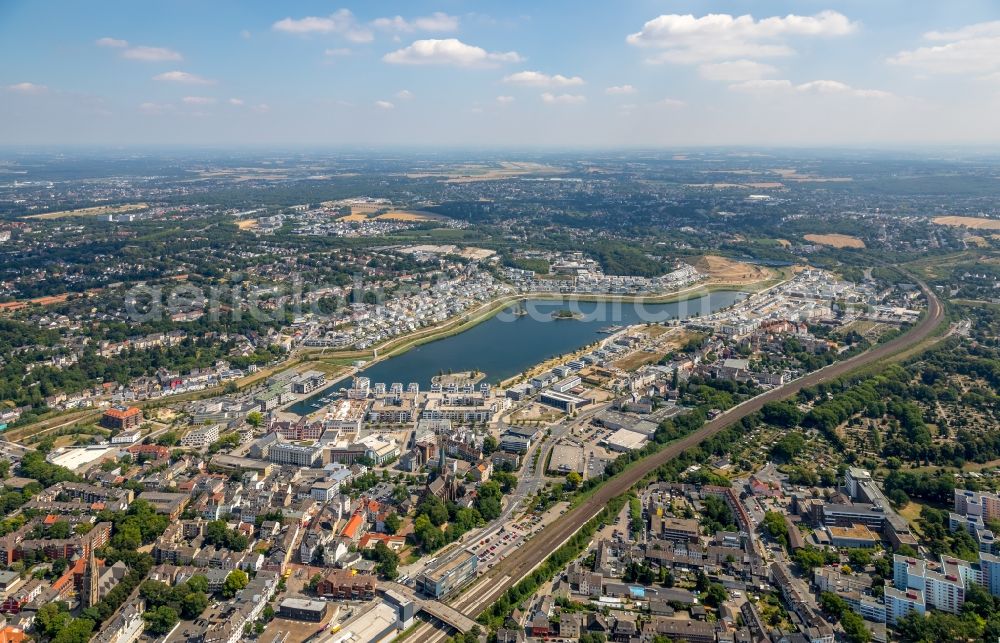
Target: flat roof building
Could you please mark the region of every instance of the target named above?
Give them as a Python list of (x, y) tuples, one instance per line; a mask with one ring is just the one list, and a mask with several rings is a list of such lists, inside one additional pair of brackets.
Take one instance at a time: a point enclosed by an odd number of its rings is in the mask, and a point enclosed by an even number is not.
[(641, 448), (646, 443), (648, 439), (645, 435), (626, 429), (620, 429), (604, 440), (609, 449), (620, 452), (625, 452)]
[(854, 548), (868, 548), (873, 547), (880, 542), (880, 537), (874, 532), (866, 526), (862, 524), (856, 524), (849, 527), (838, 527), (836, 526), (826, 527), (832, 544), (837, 547)]
[(441, 598), (453, 592), (475, 577), (478, 567), (478, 556), (470, 551), (466, 551), (452, 559), (440, 562), (419, 574), (416, 579), (416, 588), (426, 594), (435, 598)]
[(278, 615), (284, 618), (314, 622), (321, 622), (326, 617), (329, 606), (329, 602), (312, 600), (301, 598), (286, 598), (279, 604)]

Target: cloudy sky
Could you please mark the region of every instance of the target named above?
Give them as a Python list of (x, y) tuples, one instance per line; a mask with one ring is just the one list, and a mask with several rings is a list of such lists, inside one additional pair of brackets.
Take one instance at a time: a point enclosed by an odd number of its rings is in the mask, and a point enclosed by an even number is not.
[(1000, 4), (997, 0), (553, 0), (356, 2), (211, 0), (112, 1), (4, 0), (0, 2), (0, 144), (424, 146), (641, 147), (707, 145), (851, 145), (1000, 144)]

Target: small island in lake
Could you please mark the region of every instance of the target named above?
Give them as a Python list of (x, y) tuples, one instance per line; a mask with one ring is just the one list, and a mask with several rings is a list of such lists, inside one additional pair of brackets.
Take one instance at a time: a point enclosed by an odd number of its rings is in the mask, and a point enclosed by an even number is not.
[(575, 312), (568, 309), (562, 309), (555, 311), (553, 311), (551, 315), (553, 319), (558, 320), (576, 319), (578, 320), (583, 318), (583, 314), (579, 312)]

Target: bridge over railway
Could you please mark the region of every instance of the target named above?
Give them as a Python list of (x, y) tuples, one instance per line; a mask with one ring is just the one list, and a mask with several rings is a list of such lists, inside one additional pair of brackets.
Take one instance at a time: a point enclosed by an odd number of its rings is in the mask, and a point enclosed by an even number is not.
[(390, 591), (411, 601), (415, 605), (414, 613), (421, 611), (454, 629), (463, 633), (467, 632), (476, 625), (475, 621), (456, 609), (436, 600), (418, 597), (411, 588), (389, 581), (382, 584), (383, 588)]

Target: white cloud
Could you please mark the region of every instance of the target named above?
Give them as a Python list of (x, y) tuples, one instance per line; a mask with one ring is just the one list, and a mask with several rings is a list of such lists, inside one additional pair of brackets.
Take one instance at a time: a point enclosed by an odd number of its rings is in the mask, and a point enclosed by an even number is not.
[(104, 37), (97, 40), (96, 43), (99, 46), (103, 47), (120, 48), (124, 48), (128, 46), (128, 40), (117, 39), (109, 37)]
[(245, 29), (244, 29), (240, 31), (240, 35), (242, 39), (247, 39), (247, 40), (252, 38), (252, 34), (249, 30)]
[(515, 52), (488, 52), (482, 48), (464, 43), (457, 39), (434, 39), (418, 40), (406, 47), (385, 55), (383, 59), (386, 63), (417, 65), (447, 65), (461, 67), (479, 67), (494, 66), (500, 63), (518, 62), (523, 59)]
[(371, 23), (375, 28), (385, 31), (405, 33), (411, 33), (419, 31), (430, 32), (452, 32), (457, 30), (459, 26), (459, 18), (442, 12), (436, 12), (430, 15), (407, 20), (400, 16), (378, 18)]
[(181, 54), (171, 49), (160, 47), (137, 46), (126, 48), (122, 53), (122, 57), (130, 59), (151, 62), (174, 61), (183, 60)]
[(415, 96), (412, 92), (406, 89), (402, 89), (395, 94), (395, 97), (401, 100), (410, 100)]
[(362, 43), (371, 42), (374, 38), (370, 29), (358, 23), (352, 12), (347, 9), (341, 9), (327, 17), (316, 17), (312, 16), (299, 19), (288, 17), (276, 22), (271, 26), (274, 30), (297, 35), (322, 34), (333, 34), (341, 36), (352, 42)]
[(555, 95), (549, 92), (544, 92), (541, 96), (543, 102), (550, 104), (581, 104), (586, 102), (586, 97), (582, 95), (566, 94), (567, 93)]
[(207, 105), (216, 103), (217, 99), (211, 97), (197, 96), (186, 96), (181, 99), (183, 103), (191, 105)]
[(777, 73), (777, 69), (771, 65), (743, 59), (743, 60), (728, 61), (716, 63), (707, 63), (699, 66), (699, 72), (702, 77), (709, 80), (736, 82), (741, 81), (758, 80)]
[(992, 22), (977, 23), (963, 27), (953, 31), (932, 31), (924, 34), (925, 39), (936, 41), (965, 40), (971, 38), (988, 37), (1000, 37), (1000, 21), (990, 21)]
[(661, 107), (674, 108), (678, 108), (683, 107), (687, 104), (685, 102), (677, 99), (669, 98), (665, 98), (657, 101), (656, 105)]
[(269, 105), (265, 103), (260, 103), (250, 108), (254, 111), (261, 114), (270, 112), (271, 109)]
[(584, 81), (580, 76), (567, 77), (560, 74), (550, 75), (537, 71), (521, 71), (504, 77), (503, 82), (513, 84), (538, 87), (563, 87), (583, 85)]
[(339, 57), (348, 56), (352, 54), (351, 49), (347, 48), (329, 48), (324, 51), (324, 55), (328, 57)]
[(746, 93), (756, 93), (760, 94), (773, 93), (793, 93), (808, 94), (841, 95), (862, 98), (872, 98), (876, 99), (889, 98), (894, 95), (889, 92), (873, 89), (858, 89), (840, 81), (826, 80), (815, 80), (796, 85), (789, 80), (783, 79), (761, 79), (746, 81), (730, 85), (730, 90)]
[(237, 98), (233, 97), (235, 98), (229, 98), (227, 102), (231, 105), (236, 106), (242, 106), (246, 103), (243, 99)]
[(384, 110), (391, 110), (395, 108), (395, 105), (391, 102), (383, 100), (376, 100), (374, 103), (375, 107)]
[(47, 86), (28, 82), (22, 82), (6, 86), (6, 89), (12, 92), (29, 95), (37, 95), (42, 94), (48, 91)]
[(784, 90), (790, 90), (793, 86), (790, 80), (750, 80), (730, 85), (730, 90), (751, 93)]
[(171, 112), (176, 108), (171, 104), (166, 103), (144, 102), (139, 106), (139, 111), (145, 114), (152, 115), (160, 115), (166, 113)]
[(95, 41), (96, 46), (121, 49), (121, 56), (127, 59), (151, 62), (178, 61), (184, 58), (178, 51), (163, 47), (156, 47), (140, 45), (135, 46), (131, 46), (127, 40), (108, 37), (104, 37)]
[(942, 32), (934, 31), (924, 34), (924, 39), (936, 43), (943, 43), (900, 52), (888, 59), (889, 64), (911, 67), (925, 73), (954, 74), (984, 74), (1000, 69), (1000, 21), (994, 21), (969, 25), (956, 30)]
[(505, 95), (501, 95), (496, 97), (496, 101), (500, 104), (504, 105), (513, 103), (516, 99), (512, 96)]
[(782, 39), (789, 36), (843, 36), (854, 32), (858, 25), (836, 11), (824, 11), (814, 16), (789, 15), (782, 17), (778, 16), (757, 20), (749, 14), (735, 17), (729, 14), (709, 14), (697, 18), (693, 15), (665, 14), (646, 22), (641, 31), (626, 36), (626, 42), (637, 47), (663, 50), (650, 61), (689, 64), (734, 58), (751, 57), (757, 58), (787, 56), (795, 52)]
[(216, 82), (213, 80), (207, 79), (198, 75), (181, 71), (172, 71), (159, 74), (153, 77), (153, 80), (186, 84), (209, 85)]
[(863, 98), (887, 98), (892, 97), (892, 93), (881, 90), (867, 89), (857, 89), (839, 81), (825, 80), (818, 80), (809, 82), (796, 86), (796, 90), (800, 92), (811, 92), (825, 94), (843, 94)]
[(624, 95), (633, 94), (637, 91), (633, 86), (629, 84), (624, 85), (607, 87), (605, 90), (605, 94), (610, 95)]

